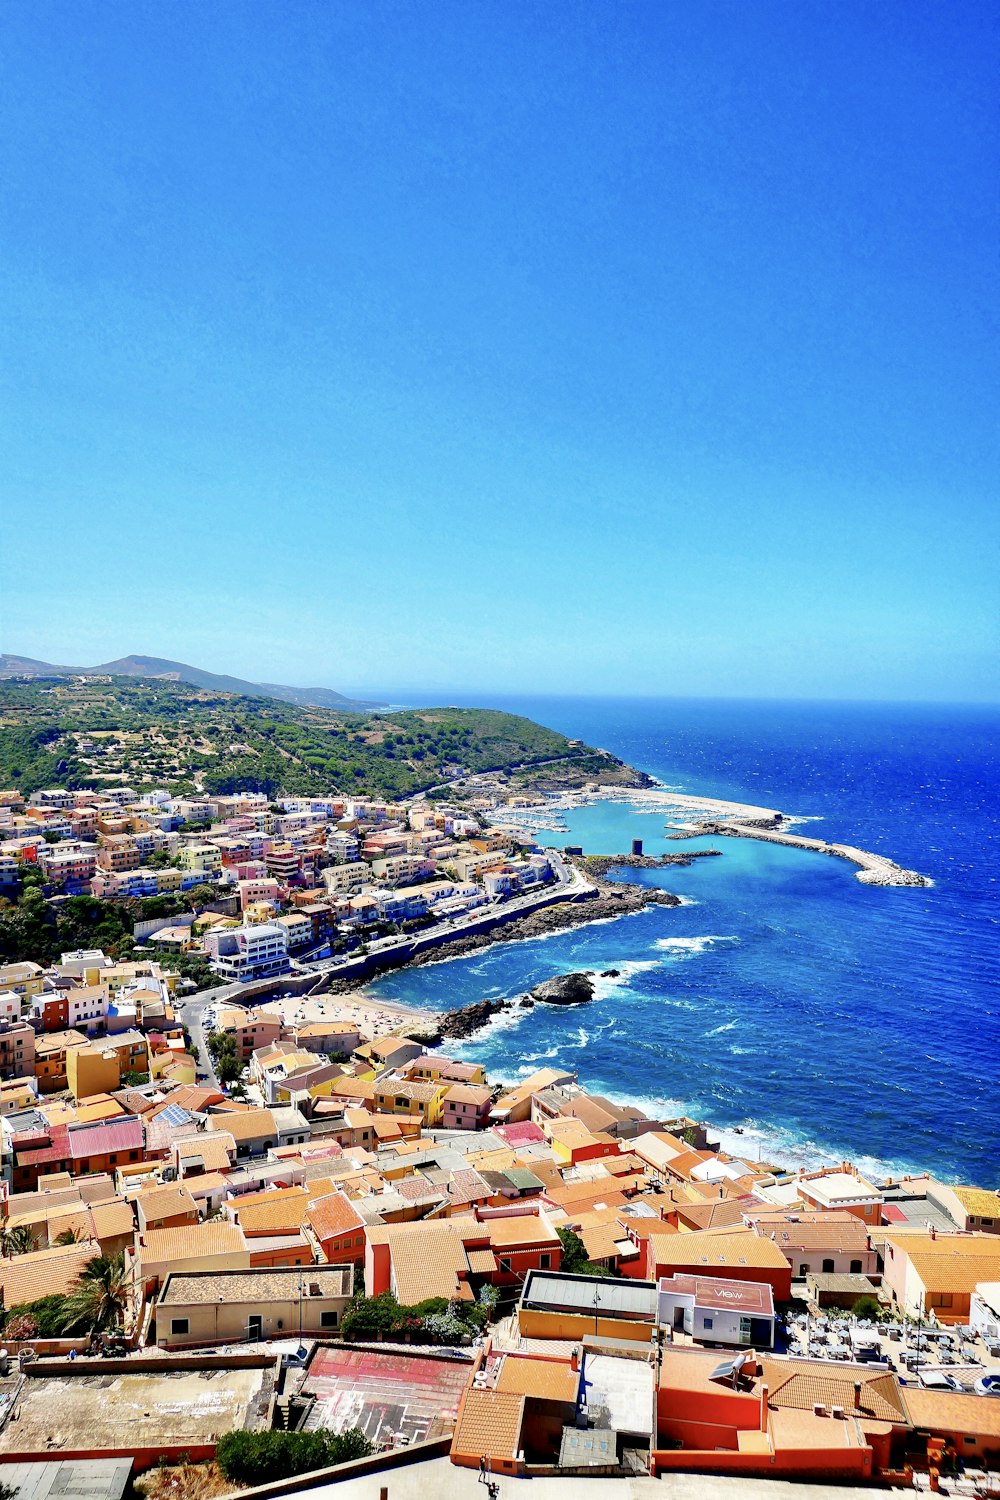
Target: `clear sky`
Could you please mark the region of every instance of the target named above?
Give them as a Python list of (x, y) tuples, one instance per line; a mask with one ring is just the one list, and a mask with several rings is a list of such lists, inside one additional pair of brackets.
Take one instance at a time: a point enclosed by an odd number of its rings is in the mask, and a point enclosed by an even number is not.
[(2, 444), (3, 649), (79, 665), (138, 651), (258, 678), (363, 690), (479, 690), (996, 699), (999, 695), (998, 235), (1000, 14), (992, 0), (764, 0), (750, 5), (709, 0), (438, 0), (422, 3), (19, 0), (3, 5)]

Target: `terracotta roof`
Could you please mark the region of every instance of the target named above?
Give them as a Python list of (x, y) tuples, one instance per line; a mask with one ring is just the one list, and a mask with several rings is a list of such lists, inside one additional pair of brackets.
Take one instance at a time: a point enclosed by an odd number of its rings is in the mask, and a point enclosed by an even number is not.
[[(877, 1420), (905, 1424), (907, 1420), (900, 1388), (892, 1374), (881, 1374), (869, 1377), (856, 1365), (840, 1371), (826, 1362), (791, 1362), (765, 1357), (760, 1361), (763, 1371), (762, 1380), (768, 1387), (770, 1404), (776, 1408), (790, 1407), (810, 1412), (816, 1403), (843, 1407), (845, 1411), (873, 1417)], [(862, 1385), (860, 1400), (855, 1402), (855, 1385), (858, 1381)]]
[(50, 1294), (64, 1295), (70, 1292), (89, 1260), (100, 1253), (100, 1247), (93, 1240), (69, 1246), (61, 1246), (22, 1255), (10, 1260), (0, 1260), (0, 1285), (6, 1309), (32, 1302)]
[(995, 1440), (1000, 1439), (1000, 1401), (969, 1394), (928, 1390), (907, 1386), (902, 1398), (913, 1426), (940, 1434), (980, 1435)]
[(468, 1103), (481, 1107), (492, 1098), (492, 1089), (487, 1085), (453, 1084), (447, 1091), (444, 1097), (446, 1103)]
[(336, 1191), (324, 1196), (311, 1200), (308, 1206), (307, 1218), (318, 1238), (323, 1240), (349, 1233), (363, 1231), (364, 1222), (343, 1193)]
[(141, 1257), (147, 1264), (245, 1252), (246, 1243), (242, 1230), (236, 1225), (221, 1220), (193, 1225), (177, 1226), (147, 1231), (142, 1237)]
[(395, 1289), (399, 1301), (406, 1305), (412, 1305), (430, 1297), (444, 1296), (450, 1298), (456, 1294), (459, 1272), (469, 1269), (466, 1252), (454, 1221), (409, 1224), (389, 1227), (385, 1232), (390, 1251)]
[(305, 1217), (309, 1196), (308, 1190), (304, 1188), (277, 1188), (270, 1191), (242, 1196), (226, 1205), (235, 1210), (240, 1226), (248, 1237), (266, 1234), (294, 1233), (300, 1230)]
[(539, 1215), (533, 1213), (485, 1219), (476, 1227), (488, 1235), (494, 1251), (500, 1253), (507, 1249), (540, 1243), (559, 1244), (558, 1236), (550, 1223)]
[(958, 1186), (951, 1189), (968, 1214), (978, 1217), (1000, 1218), (1000, 1192), (969, 1186)]
[(155, 1182), (144, 1187), (137, 1196), (136, 1203), (140, 1217), (140, 1224), (144, 1225), (158, 1219), (169, 1217), (182, 1213), (197, 1214), (197, 1205), (186, 1187), (180, 1184), (160, 1184)]
[(562, 1361), (539, 1358), (530, 1358), (506, 1355), (496, 1383), (496, 1390), (535, 1398), (576, 1404), (581, 1374)]
[(90, 1211), (93, 1223), (95, 1236), (101, 1241), (130, 1233), (134, 1230), (134, 1219), (131, 1205), (122, 1200), (114, 1200), (108, 1202), (92, 1205)]
[(512, 1392), (470, 1388), (465, 1395), (458, 1419), (452, 1445), (452, 1453), (466, 1456), (513, 1459), (517, 1456), (523, 1417), (525, 1397)]
[(766, 1214), (753, 1216), (760, 1235), (773, 1240), (781, 1249), (828, 1249), (844, 1253), (868, 1250), (868, 1228), (860, 1218), (845, 1211), (818, 1215), (804, 1213), (800, 1215)]
[(230, 1133), (221, 1131), (203, 1132), (196, 1136), (183, 1138), (173, 1143), (180, 1163), (185, 1164), (200, 1160), (206, 1170), (226, 1170), (231, 1164), (231, 1157), (235, 1152), (235, 1142)]
[(740, 1266), (788, 1270), (788, 1261), (781, 1251), (769, 1238), (761, 1238), (752, 1231), (744, 1229), (731, 1230), (725, 1228), (680, 1234), (654, 1234), (650, 1236), (657, 1266), (675, 1266), (693, 1269), (698, 1274), (710, 1275), (714, 1269), (736, 1268)]
[(207, 1128), (210, 1132), (225, 1131), (232, 1135), (237, 1143), (272, 1135), (277, 1136), (277, 1131), (272, 1111), (265, 1109), (252, 1109), (242, 1112), (227, 1112), (223, 1115), (209, 1117)]

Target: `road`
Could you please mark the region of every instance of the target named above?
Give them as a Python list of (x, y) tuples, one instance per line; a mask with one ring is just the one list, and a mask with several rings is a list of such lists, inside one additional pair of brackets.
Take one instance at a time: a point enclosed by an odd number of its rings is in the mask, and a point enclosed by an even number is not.
[[(578, 899), (594, 887), (575, 867), (566, 865), (558, 851), (549, 850), (555, 880), (533, 891), (495, 903), (492, 908), (479, 908), (461, 917), (454, 918), (421, 930), (418, 934), (377, 939), (368, 945), (368, 963), (374, 956), (390, 968), (395, 959), (413, 952), (417, 939), (421, 947), (437, 939), (447, 942), (458, 939), (481, 923), (485, 915), (501, 917), (506, 923), (550, 902), (557, 891), (564, 899)], [(201, 1072), (217, 1087), (218, 1081), (207, 1047), (204, 1019), (207, 1011), (227, 1000), (241, 1003), (257, 981), (248, 984), (230, 983), (196, 993), (177, 1002), (181, 1020), (188, 1028)], [(276, 987), (297, 977), (349, 978), (360, 970), (364, 961), (358, 954), (295, 965), (290, 973), (276, 978)]]

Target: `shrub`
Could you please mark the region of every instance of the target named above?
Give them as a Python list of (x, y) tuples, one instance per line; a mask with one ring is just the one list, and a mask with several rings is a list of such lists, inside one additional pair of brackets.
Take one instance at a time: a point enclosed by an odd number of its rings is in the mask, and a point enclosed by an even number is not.
[(223, 1436), (217, 1446), (216, 1459), (226, 1479), (232, 1482), (254, 1486), (368, 1456), (374, 1447), (359, 1429), (352, 1428), (338, 1435), (327, 1431), (309, 1432), (267, 1431), (263, 1432), (233, 1431)]

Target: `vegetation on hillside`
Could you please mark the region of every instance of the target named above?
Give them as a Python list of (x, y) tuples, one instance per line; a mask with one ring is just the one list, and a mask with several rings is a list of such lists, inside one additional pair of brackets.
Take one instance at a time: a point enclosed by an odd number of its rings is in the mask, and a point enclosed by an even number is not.
[[(0, 897), (0, 963), (28, 960), (45, 965), (57, 961), (62, 953), (83, 949), (100, 949), (114, 960), (128, 960), (136, 949), (132, 926), (140, 920), (171, 916), (194, 908), (194, 898), (200, 891), (202, 904), (217, 894), (212, 887), (197, 887), (191, 892), (111, 901), (85, 895), (67, 896), (54, 901), (46, 898), (47, 887), (40, 871), (30, 866), (21, 867), (21, 890), (15, 901)], [(205, 954), (174, 954), (155, 949), (155, 936), (141, 951), (142, 958), (155, 958), (162, 966), (191, 979), (199, 989), (217, 982)]]
[(552, 775), (578, 770), (585, 780), (603, 773), (612, 778), (621, 763), (522, 717), (493, 710), (442, 708), (373, 713), (340, 712), (199, 689), (182, 683), (131, 677), (101, 680), (0, 682), (0, 787), (14, 787), (26, 794), (51, 785), (76, 788), (127, 783), (138, 791), (158, 786), (176, 794), (201, 790), (213, 795), (260, 789), (269, 796), (340, 791), (403, 797), (466, 773), (552, 765)]

